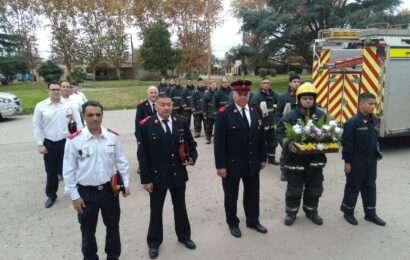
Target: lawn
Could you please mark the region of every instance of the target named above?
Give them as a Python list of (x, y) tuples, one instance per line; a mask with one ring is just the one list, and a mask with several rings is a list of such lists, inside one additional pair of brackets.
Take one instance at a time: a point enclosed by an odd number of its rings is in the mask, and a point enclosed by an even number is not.
[[(82, 90), (86, 95), (89, 100), (97, 100), (101, 102), (107, 110), (118, 109), (134, 108), (139, 101), (145, 98), (145, 94), (146, 88), (150, 85), (157, 85), (159, 82), (134, 80), (122, 80), (118, 81), (90, 81), (84, 82), (81, 86)], [(47, 88), (45, 83), (39, 83), (15, 83), (5, 86), (0, 86), (0, 92), (10, 92), (20, 97), (23, 103), (23, 113), (28, 114), (32, 113), (35, 106), (38, 102), (47, 97)], [(282, 93), (286, 91), (288, 84), (288, 75), (278, 75), (278, 76), (271, 78), (273, 89), (278, 93)], [(255, 76), (247, 77), (245, 78), (253, 82), (252, 90), (256, 91), (258, 89), (260, 78)], [(311, 75), (305, 75), (302, 79), (304, 82), (310, 80)], [(235, 77), (231, 80), (235, 80), (242, 77)], [(186, 81), (182, 79), (182, 84), (185, 85)]]

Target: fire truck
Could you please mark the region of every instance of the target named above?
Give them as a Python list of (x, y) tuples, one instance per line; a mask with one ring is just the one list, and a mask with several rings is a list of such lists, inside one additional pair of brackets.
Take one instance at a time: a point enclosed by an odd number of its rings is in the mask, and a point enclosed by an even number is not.
[(320, 31), (318, 37), (314, 42), (313, 49), (314, 57), (312, 73), (312, 81), (318, 92), (317, 103), (326, 110), (328, 114), (342, 124), (356, 113), (358, 109), (358, 95), (365, 92), (373, 93), (377, 98), (376, 116), (380, 119), (379, 128), (380, 137), (390, 137), (406, 135), (410, 135), (410, 25), (408, 29), (381, 28), (357, 29), (328, 29)]

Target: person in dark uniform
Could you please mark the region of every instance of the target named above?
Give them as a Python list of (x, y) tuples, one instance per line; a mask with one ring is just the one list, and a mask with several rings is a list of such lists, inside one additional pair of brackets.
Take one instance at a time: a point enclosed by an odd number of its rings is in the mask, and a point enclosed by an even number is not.
[(170, 96), (172, 100), (173, 104), (173, 114), (183, 117), (185, 116), (184, 111), (184, 102), (183, 95), (184, 89), (180, 84), (179, 78), (178, 80), (176, 77), (175, 81), (175, 85), (170, 91)]
[(194, 119), (194, 128), (195, 136), (193, 137), (197, 138), (201, 136), (200, 135), (202, 129), (202, 125), (204, 122), (202, 106), (204, 97), (207, 89), (207, 87), (204, 83), (202, 78), (198, 78), (197, 83), (197, 87), (193, 94), (193, 104), (192, 111)]
[(159, 95), (165, 95), (169, 96), (170, 88), (169, 82), (167, 81), (170, 81), (165, 79), (165, 78), (162, 78), (160, 83), (157, 87), (159, 92)]
[(239, 80), (232, 83), (233, 93), (233, 103), (221, 108), (216, 117), (214, 150), (215, 162), (218, 176), (222, 177), (222, 182), (224, 193), (224, 204), (226, 216), (226, 220), (231, 233), (235, 237), (241, 237), (241, 232), (239, 228), (239, 220), (237, 216), (237, 203), (240, 181), (242, 180), (244, 186), (243, 201), (246, 218), (246, 226), (253, 229), (261, 233), (267, 233), (267, 229), (259, 223), (259, 217), (259, 172), (266, 166), (266, 147), (264, 136), (263, 126), (259, 111), (255, 108), (248, 105), (249, 101), (249, 95), (251, 82), (246, 80)]
[(191, 79), (188, 79), (187, 84), (182, 96), (183, 96), (183, 104), (184, 116), (186, 119), (190, 128), (191, 125), (191, 120), (193, 104), (193, 95), (195, 90), (195, 86), (193, 84)]
[(158, 97), (159, 92), (156, 86), (150, 86), (147, 90), (147, 99), (139, 103), (137, 106), (135, 121), (135, 135), (137, 140), (138, 140), (138, 136), (139, 122), (143, 119), (148, 116), (154, 115), (156, 113), (155, 108), (155, 103)]
[(189, 249), (195, 249), (196, 245), (191, 239), (191, 231), (185, 201), (185, 187), (188, 176), (186, 166), (194, 164), (198, 156), (195, 143), (186, 120), (177, 116), (171, 116), (172, 106), (172, 100), (166, 96), (160, 96), (155, 104), (157, 114), (141, 121), (141, 139), (137, 152), (139, 164), (141, 171), (140, 178), (145, 190), (150, 194), (150, 220), (147, 238), (150, 258), (156, 258), (159, 253), (159, 247), (163, 240), (163, 230), (162, 213), (167, 190), (170, 191), (174, 209), (175, 225), (178, 240)]
[(347, 121), (344, 126), (344, 130), (342, 138), (342, 143), (343, 147), (342, 154), (345, 165), (346, 182), (343, 201), (341, 207), (341, 209), (347, 222), (356, 226), (358, 222), (354, 215), (354, 211), (359, 193), (361, 194), (365, 215), (365, 220), (369, 221), (381, 226), (385, 226), (386, 222), (381, 219), (376, 213), (376, 187), (377, 165), (377, 160), (381, 159), (382, 155), (379, 148), (377, 128), (377, 119), (372, 115), (377, 103), (375, 96), (369, 93), (364, 93), (359, 96), (359, 113)]
[(213, 131), (215, 119), (216, 111), (215, 109), (214, 96), (216, 92), (217, 87), (216, 82), (215, 80), (211, 80), (209, 84), (209, 87), (204, 96), (203, 101), (202, 109), (204, 117), (204, 127), (206, 139), (206, 144), (210, 144), (211, 142)]
[[(296, 108), (296, 91), (299, 86), (300, 86), (301, 82), (300, 76), (298, 75), (291, 75), (289, 78), (289, 84), (288, 91), (280, 96), (279, 95), (278, 102), (276, 112), (276, 122), (279, 122), (283, 116), (285, 114), (289, 112), (293, 109)], [(282, 151), (280, 160), (281, 180), (282, 181), (286, 181), (286, 170), (283, 166), (283, 158), (284, 154), (282, 149)]]
[(214, 98), (214, 106), (216, 111), (218, 111), (221, 107), (225, 106), (230, 102), (232, 102), (232, 93), (228, 79), (225, 77), (223, 77), (222, 80), (222, 84), (220, 88), (216, 91)]
[(309, 83), (305, 83), (296, 90), (297, 107), (290, 112), (284, 115), (278, 126), (277, 133), (277, 137), (283, 149), (283, 166), (286, 170), (287, 185), (286, 196), (286, 216), (284, 222), (285, 225), (293, 225), (303, 196), (303, 209), (307, 217), (314, 223), (318, 225), (322, 225), (323, 221), (318, 212), (319, 199), (323, 191), (323, 169), (326, 163), (326, 155), (321, 153), (315, 154), (298, 154), (295, 144), (286, 137), (286, 129), (285, 124), (295, 125), (299, 119), (307, 123), (308, 119), (316, 122), (322, 118), (326, 117), (325, 113), (316, 107), (315, 101), (316, 97), (316, 91), (313, 85)]
[(266, 152), (267, 150), (268, 163), (276, 165), (280, 163), (276, 162), (275, 155), (277, 144), (275, 133), (276, 123), (276, 115), (275, 115), (277, 104), (278, 99), (278, 95), (271, 89), (271, 82), (267, 79), (263, 79), (261, 82), (261, 86), (259, 91), (253, 96), (252, 101), (252, 105), (256, 106), (260, 109), (262, 117), (262, 122), (263, 122), (267, 147)]

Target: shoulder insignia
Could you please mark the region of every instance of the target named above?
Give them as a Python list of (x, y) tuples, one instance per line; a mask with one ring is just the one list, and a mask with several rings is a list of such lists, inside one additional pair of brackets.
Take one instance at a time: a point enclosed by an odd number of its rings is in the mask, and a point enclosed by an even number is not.
[(225, 106), (223, 106), (219, 108), (218, 112), (222, 112), (221, 113), (225, 111)]
[(146, 116), (146, 117), (139, 121), (139, 125), (142, 125), (146, 123), (151, 117), (152, 116)]
[(114, 134), (118, 136), (120, 134), (115, 131), (111, 129), (107, 128), (107, 132), (108, 130), (109, 132)]
[(81, 130), (79, 130), (75, 132), (70, 134), (67, 138), (70, 140), (71, 140), (78, 136), (81, 132)]

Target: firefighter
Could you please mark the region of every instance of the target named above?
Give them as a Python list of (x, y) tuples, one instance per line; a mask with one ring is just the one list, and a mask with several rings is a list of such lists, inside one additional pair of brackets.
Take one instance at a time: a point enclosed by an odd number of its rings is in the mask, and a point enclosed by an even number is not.
[(207, 91), (204, 96), (203, 102), (203, 106), (204, 123), (204, 127), (206, 138), (206, 144), (210, 144), (211, 142), (216, 112), (214, 104), (214, 96), (216, 92), (216, 82), (217, 81), (213, 80), (209, 82), (209, 87)]
[(195, 131), (194, 137), (196, 138), (200, 137), (203, 122), (204, 122), (202, 106), (204, 96), (206, 92), (207, 88), (202, 78), (198, 78), (197, 83), (197, 87), (194, 92), (193, 95), (192, 102), (193, 100), (192, 110), (194, 121), (194, 133)]
[(186, 119), (190, 128), (191, 125), (191, 119), (193, 103), (193, 94), (195, 90), (195, 86), (193, 84), (191, 79), (188, 79), (187, 84), (182, 96), (183, 96), (183, 104), (184, 116)]
[(253, 97), (251, 104), (260, 108), (264, 130), (266, 142), (267, 147), (266, 148), (268, 159), (268, 163), (275, 165), (279, 165), (275, 158), (275, 153), (277, 145), (275, 134), (276, 122), (275, 110), (277, 105), (278, 96), (271, 88), (271, 83), (268, 78), (261, 81), (261, 86), (259, 91)]
[(220, 88), (216, 91), (214, 98), (214, 102), (215, 110), (217, 111), (222, 107), (226, 106), (228, 103), (232, 101), (232, 92), (229, 81), (228, 80), (226, 77), (223, 77), (222, 80), (222, 84)]
[(346, 182), (343, 201), (341, 207), (341, 209), (347, 222), (353, 225), (357, 225), (358, 223), (354, 215), (354, 211), (359, 193), (361, 193), (365, 215), (365, 220), (369, 221), (381, 226), (387, 225), (376, 213), (376, 190), (377, 160), (382, 158), (377, 137), (377, 124), (376, 119), (373, 115), (373, 111), (377, 103), (374, 95), (369, 93), (364, 93), (359, 96), (359, 113), (347, 121), (344, 126), (344, 130), (342, 138), (343, 149), (342, 154), (345, 165)]
[(297, 149), (294, 142), (290, 141), (286, 136), (285, 124), (295, 125), (299, 119), (306, 123), (310, 119), (316, 122), (327, 115), (315, 105), (316, 93), (314, 86), (310, 83), (305, 83), (296, 90), (297, 107), (290, 112), (284, 115), (278, 126), (277, 133), (277, 137), (283, 149), (283, 166), (286, 170), (287, 185), (286, 198), (286, 215), (284, 224), (289, 226), (293, 224), (300, 206), (301, 201), (303, 196), (303, 209), (307, 217), (314, 223), (321, 226), (324, 222), (318, 213), (318, 207), (319, 199), (323, 191), (323, 169), (326, 163), (326, 157), (323, 153), (304, 155), (297, 153)]
[(178, 78), (175, 78), (175, 86), (171, 88), (169, 97), (170, 96), (171, 97), (173, 104), (173, 114), (175, 114), (181, 117), (184, 117), (184, 111), (183, 106), (184, 102), (183, 97), (184, 88), (180, 85), (180, 82)]
[[(299, 75), (291, 75), (289, 78), (289, 84), (288, 91), (280, 96), (279, 95), (278, 100), (276, 112), (276, 122), (280, 121), (283, 115), (289, 112), (294, 108), (296, 107), (296, 91), (299, 86), (300, 86), (301, 80)], [(281, 181), (286, 181), (286, 176), (285, 172), (286, 170), (283, 166), (283, 150), (282, 152), (280, 162), (281, 177)]]
[(159, 95), (165, 95), (169, 96), (170, 92), (169, 94), (170, 89), (169, 80), (168, 80), (164, 78), (162, 78), (160, 83), (157, 87), (159, 92)]

